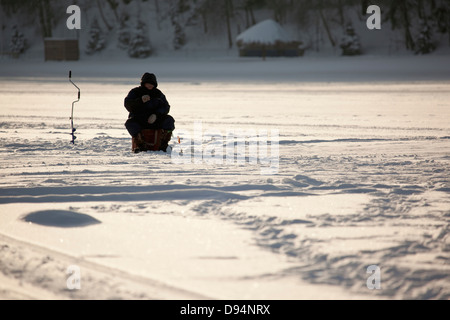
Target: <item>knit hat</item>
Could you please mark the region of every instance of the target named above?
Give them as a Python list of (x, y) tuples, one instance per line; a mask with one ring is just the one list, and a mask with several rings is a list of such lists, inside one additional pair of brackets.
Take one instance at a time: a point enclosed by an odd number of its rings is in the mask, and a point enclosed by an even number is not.
[(152, 73), (145, 73), (142, 77), (141, 82), (141, 86), (144, 86), (145, 83), (147, 83), (151, 84), (156, 88), (158, 85), (156, 76)]

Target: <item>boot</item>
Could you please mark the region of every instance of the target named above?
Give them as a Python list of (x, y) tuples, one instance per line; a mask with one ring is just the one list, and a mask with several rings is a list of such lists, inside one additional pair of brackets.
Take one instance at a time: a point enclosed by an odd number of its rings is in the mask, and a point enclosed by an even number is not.
[(168, 145), (171, 139), (172, 135), (172, 131), (162, 130), (161, 137), (160, 142), (161, 140), (161, 144), (159, 150), (166, 152), (167, 152)]
[(145, 143), (144, 139), (142, 135), (142, 133), (139, 133), (134, 137), (135, 141), (135, 145), (136, 145), (134, 149), (133, 150), (134, 153), (140, 153), (141, 151), (145, 151)]

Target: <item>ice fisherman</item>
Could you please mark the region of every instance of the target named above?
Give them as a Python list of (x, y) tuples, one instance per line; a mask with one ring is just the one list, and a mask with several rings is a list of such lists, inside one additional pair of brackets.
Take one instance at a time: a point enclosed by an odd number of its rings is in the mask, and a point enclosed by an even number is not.
[[(135, 88), (130, 91), (124, 101), (124, 105), (129, 113), (129, 117), (125, 124), (126, 128), (132, 137), (136, 139), (138, 146), (144, 143), (142, 134), (142, 130), (147, 129), (162, 129), (164, 134), (161, 143), (161, 150), (166, 151), (172, 132), (175, 128), (175, 121), (173, 117), (169, 115), (170, 110), (170, 106), (164, 94), (158, 88), (158, 83), (155, 74), (146, 72), (142, 77), (140, 86)], [(136, 153), (140, 150), (134, 150)]]

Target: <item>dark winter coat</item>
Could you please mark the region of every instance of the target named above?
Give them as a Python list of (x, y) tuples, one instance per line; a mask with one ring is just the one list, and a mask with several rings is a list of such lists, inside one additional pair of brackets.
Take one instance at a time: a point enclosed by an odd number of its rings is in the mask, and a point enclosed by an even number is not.
[[(149, 90), (143, 86), (135, 88), (131, 90), (127, 96), (124, 101), (124, 105), (130, 114), (129, 115), (129, 119), (133, 119), (141, 123), (146, 123), (149, 117), (154, 114), (160, 119), (169, 114), (170, 110), (170, 106), (165, 96), (159, 89), (155, 88)], [(150, 95), (151, 100), (143, 104), (142, 97), (146, 95)]]

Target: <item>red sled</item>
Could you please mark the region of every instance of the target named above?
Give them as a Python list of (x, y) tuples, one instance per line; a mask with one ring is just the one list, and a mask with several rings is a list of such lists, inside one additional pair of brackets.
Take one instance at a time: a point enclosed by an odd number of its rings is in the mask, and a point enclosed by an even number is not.
[(172, 132), (167, 130), (159, 129), (145, 129), (136, 137), (132, 137), (132, 151), (135, 153), (150, 151), (162, 151), (166, 152), (167, 150), (168, 144), (171, 140)]

